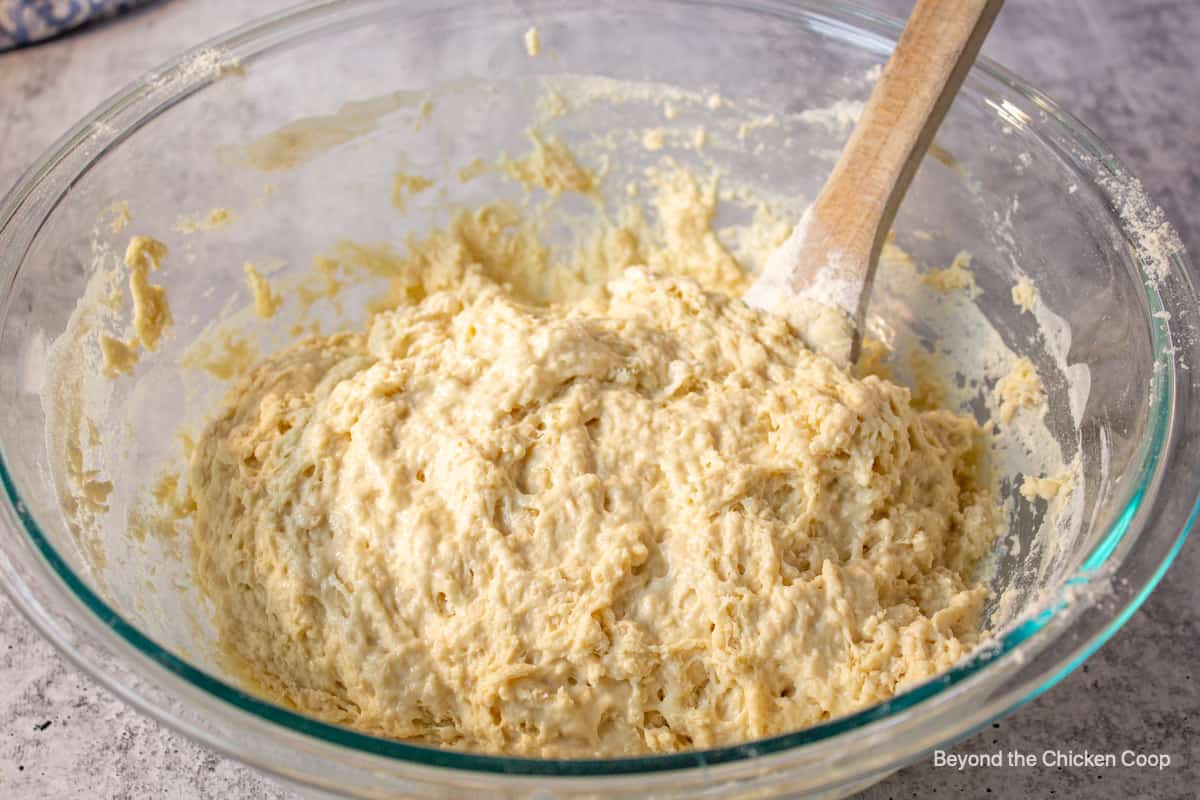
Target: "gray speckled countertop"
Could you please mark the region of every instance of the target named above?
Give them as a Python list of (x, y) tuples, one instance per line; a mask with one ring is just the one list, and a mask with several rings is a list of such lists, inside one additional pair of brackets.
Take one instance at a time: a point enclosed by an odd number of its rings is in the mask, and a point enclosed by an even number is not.
[[(1190, 541), (1157, 591), (1127, 625), (1084, 666), (1038, 700), (954, 748), (955, 753), (1058, 750), (1168, 753), (1174, 763), (1167, 769), (978, 768), (959, 772), (923, 759), (862, 794), (869, 799), (943, 797), (1197, 797), (1200, 780), (1200, 598), (1200, 542)], [(1200, 225), (1193, 211), (1200, 201), (1200, 3), (1190, 0), (1009, 0), (984, 51), (1045, 91), (1093, 128), (1143, 181), (1180, 232), (1194, 260), (1200, 253)], [(205, 798), (284, 798), (292, 795), (244, 766), (214, 755), (142, 717), (67, 666), (4, 598), (0, 598), (0, 796), (13, 798), (140, 797)], [(0, 189), (6, 188), (67, 127), (117, 89), (175, 53), (224, 30), (289, 4), (286, 0), (229, 3), (218, 0), (175, 0), (157, 4), (53, 42), (0, 56)], [(876, 0), (875, 4), (902, 16), (910, 4), (901, 0)]]

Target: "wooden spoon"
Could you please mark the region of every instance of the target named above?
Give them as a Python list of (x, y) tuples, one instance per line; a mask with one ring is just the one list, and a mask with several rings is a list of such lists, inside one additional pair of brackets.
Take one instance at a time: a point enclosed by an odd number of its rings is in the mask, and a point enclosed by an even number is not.
[(847, 367), (858, 358), (860, 332), (878, 258), (899, 205), (922, 158), (974, 60), (1004, 0), (917, 0), (900, 38), (832, 172), (815, 201), (785, 242), (773, 253), (745, 297), (745, 302), (786, 316), (810, 345)]

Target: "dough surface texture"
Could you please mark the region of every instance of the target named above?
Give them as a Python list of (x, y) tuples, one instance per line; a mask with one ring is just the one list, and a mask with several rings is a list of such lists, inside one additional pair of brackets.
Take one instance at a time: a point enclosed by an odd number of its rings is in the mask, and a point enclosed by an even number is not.
[(974, 645), (984, 587), (971, 585), (971, 572), (997, 531), (993, 491), (981, 477), (982, 435), (970, 417), (912, 407), (908, 390), (877, 377), (854, 378), (806, 348), (785, 321), (684, 279), (633, 268), (609, 284), (605, 295), (573, 305), (523, 306), (500, 285), (470, 270), (458, 285), (374, 317), (367, 332), (305, 339), (262, 362), (234, 387), (197, 445), (190, 466), (197, 582), (213, 603), (223, 648), (249, 685), (292, 708), (380, 735), (487, 751), (540, 756), (618, 755), (722, 745), (796, 729), (863, 707), (951, 666)]

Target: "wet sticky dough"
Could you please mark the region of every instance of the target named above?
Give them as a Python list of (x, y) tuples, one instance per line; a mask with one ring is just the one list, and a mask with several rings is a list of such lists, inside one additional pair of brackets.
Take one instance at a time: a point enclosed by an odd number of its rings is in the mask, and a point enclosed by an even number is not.
[[(976, 645), (984, 589), (971, 573), (997, 532), (1000, 512), (983, 471), (985, 435), (968, 415), (914, 407), (909, 390), (877, 376), (853, 377), (810, 351), (785, 320), (752, 310), (738, 299), (746, 277), (710, 230), (712, 193), (685, 176), (663, 172), (658, 188), (660, 228), (654, 236), (632, 223), (576, 254), (600, 285), (547, 277), (547, 254), (503, 205), (457, 215), (448, 229), (411, 242), (407, 256), (345, 243), (330, 263), (362, 263), (393, 286), (365, 330), (305, 339), (249, 369), (198, 441), (190, 465), (197, 581), (212, 603), (228, 661), (251, 687), (300, 711), (381, 735), (487, 751), (548, 756), (637, 754), (722, 745), (803, 727), (887, 698), (899, 688), (947, 669)], [(513, 171), (533, 183), (592, 191), (551, 151)]]

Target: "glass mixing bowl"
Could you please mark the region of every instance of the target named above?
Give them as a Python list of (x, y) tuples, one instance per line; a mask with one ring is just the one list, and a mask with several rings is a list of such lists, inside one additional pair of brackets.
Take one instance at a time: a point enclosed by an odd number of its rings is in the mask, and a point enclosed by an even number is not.
[[(992, 586), (1018, 602), (986, 611), (998, 637), (968, 661), (879, 705), (800, 732), (719, 749), (623, 760), (535, 760), (434, 749), (368, 736), (293, 713), (239, 689), (209, 657), (203, 615), (190, 613), (184, 556), (132, 542), (126, 528), (135, 488), (152, 480), (152, 467), (179, 456), (171, 441), (189, 397), (220, 390), (186, 375), (176, 364), (184, 346), (232, 303), (246, 305), (242, 263), (253, 254), (286, 275), (341, 238), (396, 241), (435, 222), (438, 210), (415, 203), (407, 216), (381, 201), (397, 166), (447, 176), (474, 155), (521, 150), (546, 76), (577, 74), (672, 86), (733, 101), (704, 112), (737, 116), (750, 107), (775, 110), (771, 124), (749, 124), (744, 142), (712, 143), (709, 154), (725, 171), (787, 196), (812, 198), (848, 130), (837, 103), (862, 98), (898, 35), (899, 23), (840, 3), (743, 0), (638, 4), (567, 0), (530, 0), (515, 7), (482, 2), (320, 2), (256, 23), (184, 55), (120, 93), (73, 128), (25, 176), (0, 206), (0, 435), (3, 533), (0, 569), (7, 592), (38, 629), (84, 672), (145, 713), (215, 749), (315, 792), (369, 796), (677, 796), (845, 794), (1004, 715), (1052, 686), (1111, 636), (1153, 589), (1181, 545), (1196, 511), (1197, 298), (1176, 238), (1111, 153), (1081, 124), (999, 66), (981, 60), (971, 73), (905, 203), (895, 229), (917, 263), (944, 264), (960, 248), (972, 250), (981, 310), (1006, 344), (1035, 363), (1048, 392), (1047, 427), (1081, 469), (1072, 526), (1046, 525), (1044, 506), (1016, 502), (1013, 536), (996, 555)], [(115, 484), (94, 539), (72, 530), (55, 484), (65, 448), (43, 409), (72, 400), (70, 383), (44, 396), (49, 345), (61, 336), (105, 249), (140, 231), (163, 236), (173, 250), (170, 266), (154, 277), (165, 285), (176, 313), (174, 336), (131, 377), (103, 384), (81, 375), (75, 388), (101, 394), (100, 435), (117, 437), (104, 473)], [(617, 128), (691, 123), (632, 93), (621, 104), (585, 104), (545, 124), (570, 142)], [(884, 288), (872, 302), (871, 330), (921, 329), (920, 314)], [(175, 229), (178, 214), (232, 208), (231, 224), (194, 234)], [(1021, 272), (1036, 282), (1045, 315), (1021, 314), (1008, 295)], [(501, 188), (446, 179), (436, 201), (475, 203)], [(290, 156), (257, 162), (246, 145), (273, 133)], [(118, 236), (107, 229), (108, 209), (123, 199), (133, 211), (134, 225)], [(613, 169), (637, 170), (649, 163), (646, 149), (632, 145)], [(536, 23), (544, 52), (530, 58), (521, 37)], [(1030, 558), (1039, 538), (1056, 556)], [(255, 334), (268, 345), (277, 331), (268, 324)]]

